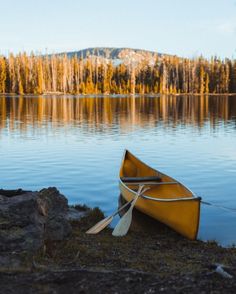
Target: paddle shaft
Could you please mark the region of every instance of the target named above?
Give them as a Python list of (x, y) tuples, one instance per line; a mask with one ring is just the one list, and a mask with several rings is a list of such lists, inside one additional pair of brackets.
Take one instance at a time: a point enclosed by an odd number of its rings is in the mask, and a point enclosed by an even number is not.
[(86, 232), (88, 234), (96, 234), (98, 233), (110, 224), (113, 219), (113, 217), (119, 213), (122, 210), (126, 207), (133, 202), (134, 199), (132, 199), (132, 200), (126, 203), (122, 206), (115, 212), (111, 215), (102, 220), (97, 223)]
[(113, 219), (114, 216), (116, 215), (126, 207), (131, 204), (130, 210), (132, 211), (135, 204), (137, 200), (143, 192), (147, 190), (147, 188), (142, 191), (143, 187), (144, 188), (143, 184), (141, 187), (140, 185), (137, 194), (135, 198), (126, 203), (122, 206), (115, 212), (111, 215), (100, 221), (92, 227), (85, 233), (90, 234), (96, 234), (98, 233), (110, 224)]
[(116, 215), (126, 207), (134, 201), (134, 199), (130, 200), (130, 201), (126, 203), (122, 206), (115, 212), (109, 217), (114, 217)]

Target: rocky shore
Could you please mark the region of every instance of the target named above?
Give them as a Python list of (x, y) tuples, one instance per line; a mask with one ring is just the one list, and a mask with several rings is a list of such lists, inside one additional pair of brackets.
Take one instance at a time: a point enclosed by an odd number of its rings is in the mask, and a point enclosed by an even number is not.
[(111, 229), (107, 228), (97, 235), (85, 235), (86, 230), (104, 217), (102, 212), (97, 208), (92, 209), (82, 206), (69, 207), (67, 199), (55, 188), (48, 188), (37, 192), (18, 190), (12, 191), (0, 189), (0, 293), (162, 293), (236, 293), (236, 248), (223, 248), (212, 242), (190, 241), (184, 238), (163, 225), (134, 211), (132, 226), (127, 236), (120, 238), (116, 238), (111, 235)]

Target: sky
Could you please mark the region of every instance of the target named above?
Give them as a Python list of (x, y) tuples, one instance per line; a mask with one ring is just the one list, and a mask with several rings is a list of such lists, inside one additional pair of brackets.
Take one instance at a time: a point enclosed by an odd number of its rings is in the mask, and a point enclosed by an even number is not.
[(78, 50), (90, 47), (125, 47), (143, 49), (182, 56), (191, 58), (202, 55), (208, 58), (212, 56), (236, 58), (236, 0), (120, 0), (116, 1), (108, 0), (82, 0), (0, 0), (1, 15), (0, 20), (0, 54), (18, 53), (22, 51), (40, 53), (53, 53)]

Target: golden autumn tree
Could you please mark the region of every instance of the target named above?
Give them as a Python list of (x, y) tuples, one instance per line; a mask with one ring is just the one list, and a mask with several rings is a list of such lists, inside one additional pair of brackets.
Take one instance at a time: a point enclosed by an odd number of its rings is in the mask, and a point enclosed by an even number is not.
[[(150, 56), (138, 61), (121, 62), (117, 64), (107, 57), (93, 56), (88, 55), (84, 58), (76, 55), (71, 56), (63, 55), (40, 55), (21, 53), (17, 55), (10, 54), (6, 57), (0, 56), (0, 93), (31, 93), (38, 94), (59, 92), (63, 93), (80, 94), (131, 94), (138, 93), (142, 94), (155, 93), (171, 94), (182, 93), (229, 93), (236, 92), (236, 61), (228, 59), (224, 60), (214, 57), (208, 60), (201, 57), (194, 59), (181, 58), (176, 56), (162, 55), (150, 60)], [(93, 55), (97, 52), (93, 50)]]
[(0, 93), (5, 93), (6, 91), (6, 85), (7, 73), (7, 69), (6, 58), (2, 56), (0, 58)]

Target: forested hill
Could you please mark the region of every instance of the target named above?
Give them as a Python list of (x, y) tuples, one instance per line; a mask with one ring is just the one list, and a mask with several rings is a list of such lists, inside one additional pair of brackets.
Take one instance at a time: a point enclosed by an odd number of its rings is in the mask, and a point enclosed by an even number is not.
[(72, 57), (75, 56), (79, 58), (84, 58), (94, 56), (101, 57), (114, 60), (121, 59), (122, 59), (127, 56), (128, 57), (136, 55), (137, 56), (150, 57), (150, 56), (154, 57), (158, 55), (159, 56), (161, 56), (161, 54), (153, 51), (144, 50), (140, 49), (126, 48), (121, 48), (101, 47), (95, 47), (91, 48), (87, 48), (82, 50), (70, 52), (66, 52), (60, 53), (60, 55), (64, 55), (65, 53), (68, 57)]
[(164, 55), (157, 52), (140, 49), (126, 48), (121, 48), (99, 47), (92, 47), (94, 48), (89, 48), (77, 51), (67, 52), (63, 52), (54, 55), (58, 56), (62, 56), (66, 55), (69, 59), (70, 58), (76, 57), (80, 59), (85, 59), (96, 60), (100, 62), (112, 62), (113, 65), (118, 65), (122, 63), (128, 65), (126, 64), (132, 65), (139, 64), (142, 62), (147, 62), (151, 64), (155, 63), (156, 58), (160, 57)]
[(152, 94), (161, 93), (165, 94), (196, 93), (204, 94), (215, 93), (236, 93), (236, 60), (228, 59), (221, 60), (215, 57), (208, 59), (201, 57), (191, 59), (165, 54), (159, 54), (154, 52), (142, 50), (123, 48), (91, 48), (75, 52), (60, 53), (52, 55), (39, 55), (20, 53), (16, 55), (10, 54), (7, 58), (4, 56), (0, 56), (0, 93), (36, 94), (49, 93), (92, 94)]

